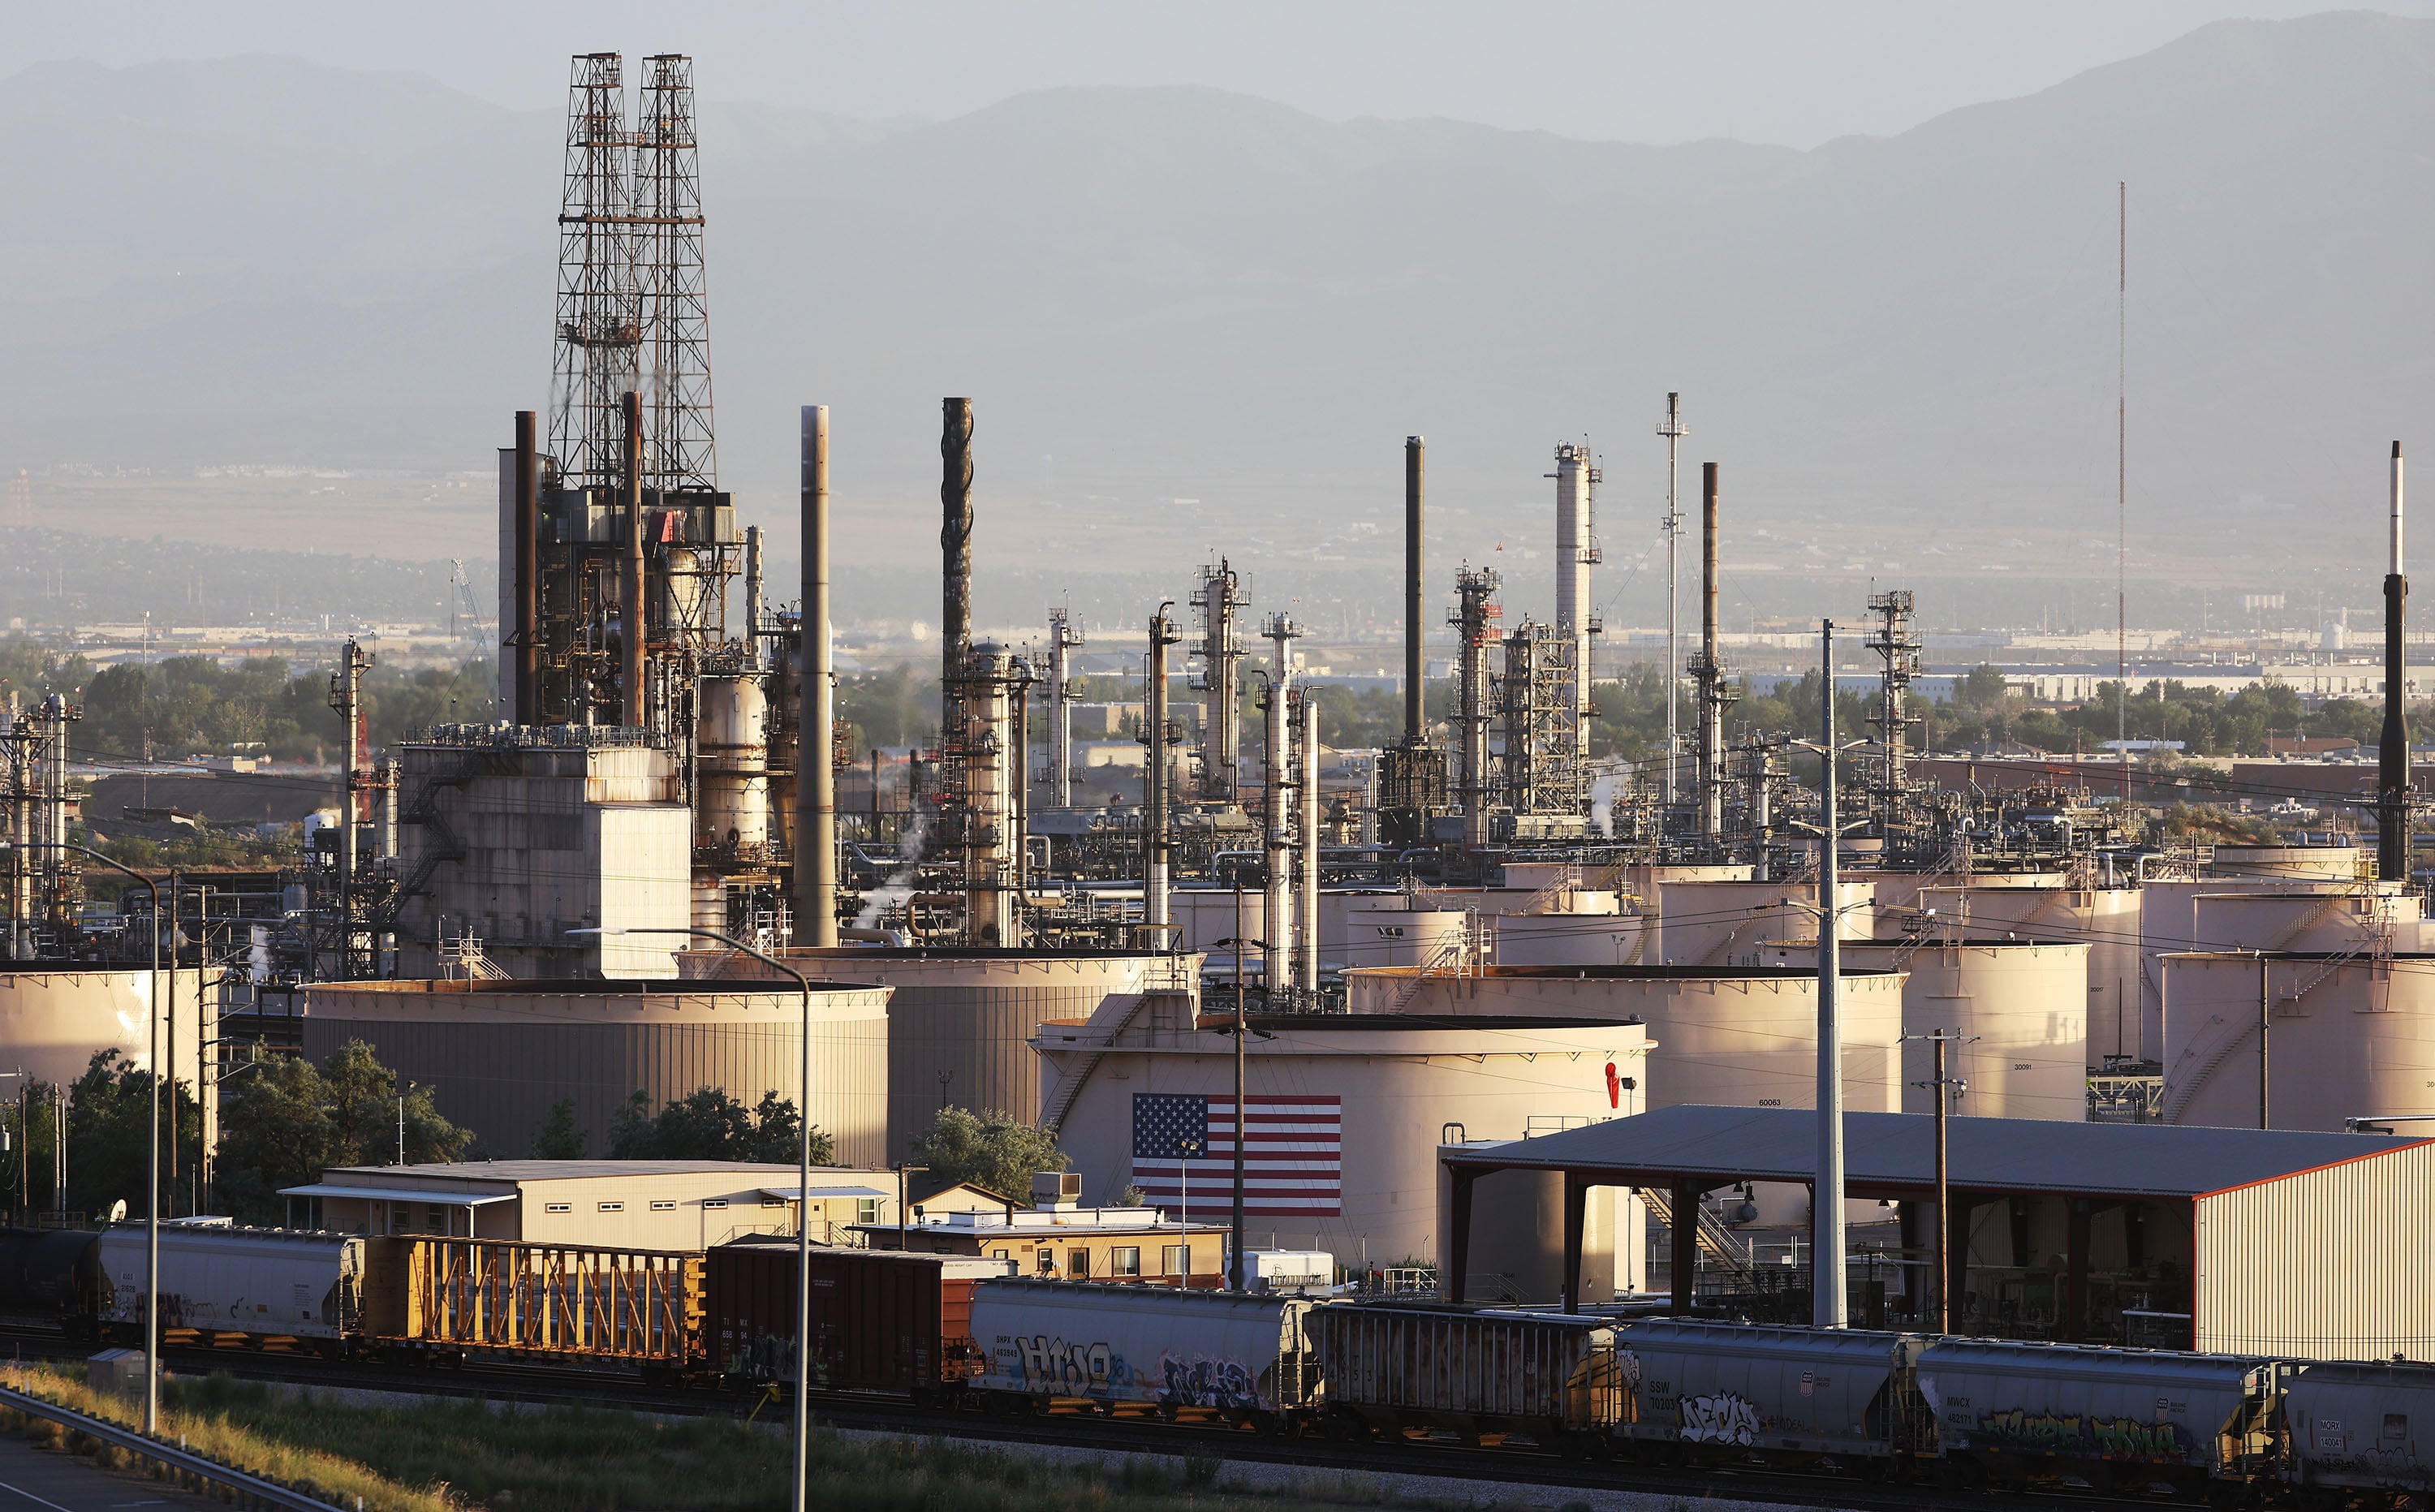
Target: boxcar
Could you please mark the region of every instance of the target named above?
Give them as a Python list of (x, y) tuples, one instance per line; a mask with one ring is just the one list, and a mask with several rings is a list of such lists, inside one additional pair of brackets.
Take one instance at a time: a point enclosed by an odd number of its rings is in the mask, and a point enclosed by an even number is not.
[(440, 1358), (546, 1358), (639, 1368), (655, 1377), (684, 1371), (700, 1352), (702, 1257), (699, 1253), (622, 1249), (435, 1236), (390, 1236), (365, 1241), (371, 1264), (364, 1312), (366, 1336), (386, 1353)]
[[(967, 1257), (814, 1246), (810, 1255), (811, 1359), (814, 1385), (818, 1388), (902, 1392), (920, 1400), (959, 1391), (979, 1367), (970, 1328), (973, 1290), (979, 1280), (1010, 1275), (1013, 1263)], [(786, 1236), (756, 1236), (712, 1247), (707, 1254), (704, 1339), (712, 1370), (731, 1379), (792, 1382), (796, 1367), (797, 1246)]]
[(1650, 1319), (1625, 1328), (1618, 1344), (1624, 1375), (1637, 1394), (1638, 1407), (1615, 1430), (1626, 1440), (1676, 1445), (1707, 1456), (1749, 1453), (1890, 1460), (1934, 1451), (1933, 1424), (1916, 1392), (1910, 1368), (1925, 1341), (1907, 1334)]
[(2163, 1481), (2189, 1492), (2208, 1483), (2261, 1480), (2271, 1472), (2277, 1452), (2284, 1366), (2262, 1358), (1987, 1340), (1946, 1339), (1929, 1343), (1916, 1365), (1921, 1392), (1936, 1415), (1945, 1454), (2016, 1485), (2032, 1473), (2079, 1476), (2099, 1489)]
[[(203, 1228), (164, 1225), (160, 1230), (160, 1316), (165, 1339), (209, 1345), (296, 1340), (334, 1354), (356, 1334), (365, 1263), (364, 1240), (340, 1234), (239, 1228)], [(145, 1321), (146, 1230), (138, 1224), (104, 1228), (95, 1242), (96, 1319), (112, 1334), (140, 1336)]]
[(1452, 1429), (1475, 1437), (1483, 1434), (1520, 1434), (1555, 1448), (1585, 1447), (1613, 1429), (1625, 1410), (1626, 1397), (1617, 1368), (1615, 1327), (1601, 1318), (1411, 1304), (1338, 1303), (1317, 1309), (1308, 1323), (1320, 1364), (1329, 1420), (1341, 1433), (1363, 1435), (1419, 1427)]
[(1189, 1409), (1265, 1427), (1288, 1427), (1309, 1410), (1316, 1380), (1304, 1326), (1315, 1304), (1293, 1297), (1010, 1279), (984, 1281), (974, 1290), (971, 1328), (983, 1360), (974, 1385), (1005, 1404), (1080, 1400), (1107, 1412), (1129, 1403), (1172, 1418)]
[(2422, 1497), (2435, 1490), (2435, 1366), (2419, 1364), (2316, 1363), (2299, 1367), (2285, 1383), (2285, 1418), (2289, 1437), (2282, 1467), (2285, 1481), (2299, 1486), (2402, 1493)]

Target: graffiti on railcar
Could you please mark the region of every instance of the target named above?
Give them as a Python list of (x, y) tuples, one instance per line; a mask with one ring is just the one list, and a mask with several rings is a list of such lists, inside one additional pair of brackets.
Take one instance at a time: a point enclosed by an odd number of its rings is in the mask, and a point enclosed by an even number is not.
[(2113, 1460), (2171, 1463), (2188, 1461), (2194, 1446), (2185, 1429), (2171, 1422), (2144, 1422), (2129, 1418), (2101, 1418), (2016, 1410), (1981, 1415), (1973, 1426), (1973, 1439), (1978, 1445), (2029, 1453)]
[(1747, 1446), (1754, 1444), (1760, 1426), (1760, 1418), (1754, 1403), (1736, 1393), (1720, 1393), (1680, 1400), (1682, 1437), (1688, 1442)]

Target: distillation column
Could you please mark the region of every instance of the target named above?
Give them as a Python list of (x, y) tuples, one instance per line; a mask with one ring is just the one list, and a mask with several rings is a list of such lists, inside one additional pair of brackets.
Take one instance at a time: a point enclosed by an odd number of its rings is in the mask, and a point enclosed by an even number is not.
[(1167, 611), (1173, 601), (1167, 601), (1149, 621), (1144, 733), (1146, 749), (1144, 850), (1144, 919), (1146, 947), (1156, 952), (1168, 949), (1170, 944), (1169, 816), (1168, 799), (1171, 775), (1168, 707), (1168, 648), (1179, 642)]
[(1298, 749), (1299, 821), (1297, 825), (1299, 896), (1295, 936), (1300, 950), (1295, 978), (1315, 1007), (1320, 981), (1321, 925), (1319, 902), (1322, 858), (1320, 829), (1319, 726), (1316, 689), (1306, 685), (1296, 689)]
[(2404, 468), (2401, 443), (2395, 440), (2391, 455), (2389, 573), (2386, 579), (2385, 711), (2379, 745), (2378, 865), (2380, 879), (2407, 881), (2410, 871), (2410, 785), (2409, 734), (2406, 717), (2405, 619), (2408, 586), (2404, 569)]
[(1083, 644), (1082, 637), (1072, 629), (1068, 610), (1062, 606), (1049, 610), (1049, 648), (1047, 703), (1048, 783), (1051, 807), (1062, 809), (1072, 806), (1071, 650)]
[(1229, 803), (1238, 800), (1240, 729), (1239, 701), (1239, 662), (1243, 653), (1236, 628), (1236, 613), (1246, 603), (1239, 577), (1223, 557), (1218, 564), (1204, 565), (1190, 602), (1200, 619), (1200, 639), (1192, 653), (1201, 663), (1193, 687), (1204, 695), (1201, 758), (1197, 788), (1201, 799)]
[(1271, 643), (1269, 686), (1262, 706), (1264, 716), (1264, 786), (1263, 797), (1266, 986), (1272, 1005), (1286, 1002), (1295, 988), (1291, 837), (1292, 818), (1288, 804), (1289, 777), (1288, 732), (1293, 679), (1291, 640), (1300, 633), (1287, 615), (1273, 615), (1264, 634)]
[(1490, 706), (1489, 651), (1498, 641), (1497, 625), (1502, 610), (1493, 600), (1502, 579), (1494, 569), (1461, 570), (1457, 576), (1458, 608), (1451, 620), (1459, 634), (1459, 711), (1455, 718), (1463, 844), (1468, 850), (1482, 848), (1490, 841), (1489, 728), (1494, 714)]
[(1591, 568), (1599, 558), (1594, 532), (1593, 490), (1598, 474), (1587, 446), (1563, 443), (1556, 447), (1556, 628), (1574, 643), (1574, 662), (1566, 692), (1575, 713), (1576, 727), (1572, 755), (1576, 764), (1587, 759), (1592, 684), (1591, 638), (1595, 629), (1591, 610)]
[(1722, 834), (1725, 776), (1723, 761), (1723, 713), (1728, 697), (1718, 646), (1719, 579), (1718, 499), (1718, 467), (1713, 462), (1703, 465), (1702, 496), (1702, 610), (1701, 652), (1692, 669), (1698, 693), (1698, 733), (1699, 833), (1703, 839), (1716, 840)]

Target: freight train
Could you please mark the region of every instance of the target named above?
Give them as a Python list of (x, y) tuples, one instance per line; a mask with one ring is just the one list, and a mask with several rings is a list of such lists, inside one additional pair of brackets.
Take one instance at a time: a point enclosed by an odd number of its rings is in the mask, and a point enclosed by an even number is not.
[[(2063, 1481), (2131, 1495), (2164, 1489), (2225, 1504), (2423, 1506), (2435, 1490), (2435, 1365), (2325, 1362), (1647, 1317), (1633, 1318), (1023, 1279), (995, 1260), (815, 1246), (808, 1277), (810, 1389), (1002, 1413), (1076, 1411), (1394, 1444), (1433, 1438), (1534, 1449), (1574, 1459), (1779, 1469), (2009, 1488)], [(586, 1364), (665, 1383), (792, 1385), (798, 1339), (795, 1242), (760, 1235), (688, 1254), (438, 1238), (177, 1226), (163, 1228), (161, 1306), (165, 1343), (284, 1349), (393, 1361), (544, 1360)], [(0, 1232), (0, 1309), (42, 1308), (74, 1337), (125, 1339), (142, 1332), (144, 1232), (130, 1225), (93, 1232)]]

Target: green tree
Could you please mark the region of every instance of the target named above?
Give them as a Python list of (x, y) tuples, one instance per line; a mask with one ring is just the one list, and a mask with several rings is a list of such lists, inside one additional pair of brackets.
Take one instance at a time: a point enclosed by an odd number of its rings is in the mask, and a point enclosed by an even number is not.
[(461, 1159), (474, 1141), (474, 1132), (456, 1126), (438, 1112), (429, 1087), (405, 1086), (363, 1040), (350, 1040), (319, 1069), (301, 1057), (274, 1057), (255, 1063), (223, 1082), (221, 1129), (214, 1180), (221, 1204), (232, 1213), (259, 1222), (279, 1222), (285, 1207), (279, 1189), (307, 1183), (335, 1167), (393, 1163), (399, 1158), (401, 1124), (406, 1163), (440, 1162)]
[(575, 1100), (568, 1097), (553, 1103), (546, 1120), (534, 1135), (531, 1150), (532, 1158), (540, 1160), (569, 1160), (584, 1159), (587, 1141), (577, 1121)]
[[(68, 1131), (69, 1209), (76, 1213), (100, 1212), (123, 1199), (130, 1215), (145, 1215), (154, 1077), (113, 1048), (97, 1052), (69, 1092)], [(164, 1132), (175, 1131), (175, 1168), (164, 1163), (162, 1178), (168, 1191), (190, 1193), (200, 1163), (201, 1112), (186, 1084), (176, 1082), (173, 1096), (161, 1108)], [(172, 1202), (163, 1206), (164, 1215), (177, 1210)]]
[[(648, 1094), (636, 1090), (611, 1121), (609, 1158), (619, 1160), (700, 1160), (792, 1164), (799, 1159), (803, 1122), (793, 1102), (766, 1091), (756, 1106), (749, 1107), (720, 1089), (705, 1086), (651, 1114)], [(811, 1132), (811, 1157), (814, 1164), (829, 1164), (834, 1159), (833, 1138), (815, 1127)]]
[(967, 1181), (1017, 1201), (1028, 1201), (1033, 1173), (1068, 1169), (1071, 1159), (1058, 1147), (1055, 1127), (1027, 1125), (999, 1110), (975, 1111), (953, 1106), (942, 1108), (914, 1145), (915, 1160), (938, 1180)]

